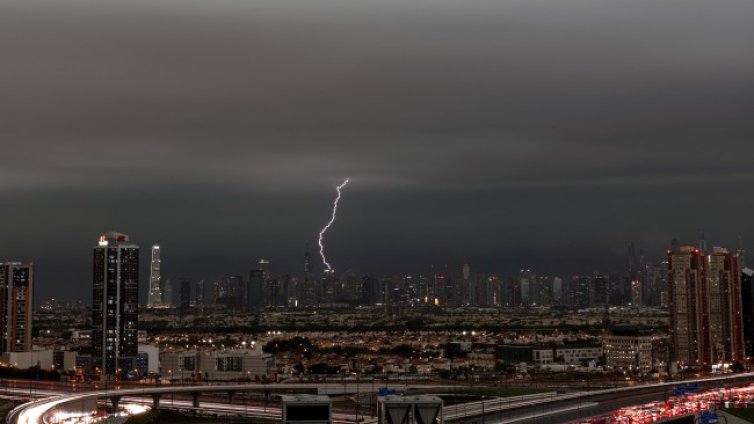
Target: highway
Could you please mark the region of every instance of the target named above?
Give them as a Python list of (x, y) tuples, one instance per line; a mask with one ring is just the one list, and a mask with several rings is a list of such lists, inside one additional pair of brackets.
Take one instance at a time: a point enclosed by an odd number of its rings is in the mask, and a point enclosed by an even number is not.
[(568, 422), (606, 414), (624, 407), (644, 404), (649, 402), (666, 400), (674, 387), (696, 381), (700, 389), (715, 388), (737, 384), (746, 384), (754, 381), (754, 373), (741, 373), (697, 379), (609, 389), (546, 396), (523, 401), (510, 403), (497, 401), (474, 402), (459, 406), (454, 410), (446, 410), (445, 417), (446, 422), (469, 424), (490, 423), (512, 423), (527, 422), (527, 424), (554, 424)]
[[(21, 406), (10, 413), (6, 422), (13, 424), (38, 424), (43, 416), (55, 410), (82, 409), (81, 405), (110, 400), (121, 405), (128, 403), (151, 404), (159, 402), (160, 407), (174, 409), (198, 409), (200, 401), (202, 411), (220, 415), (280, 416), (279, 407), (267, 408), (256, 405), (224, 403), (213, 399), (200, 400), (203, 393), (224, 395), (242, 392), (261, 391), (304, 392), (324, 394), (373, 393), (375, 388), (369, 384), (356, 385), (350, 382), (341, 383), (251, 384), (226, 384), (203, 386), (172, 386), (162, 387), (144, 386), (130, 389), (102, 390), (80, 393), (65, 393), (59, 388), (16, 387), (2, 389), (6, 395), (46, 397)], [(496, 398), (482, 401), (446, 406), (443, 413), (447, 422), (468, 424), (483, 423), (502, 423), (511, 424), (525, 421), (529, 424), (554, 424), (609, 413), (622, 407), (664, 400), (673, 387), (690, 382), (697, 382), (700, 388), (749, 383), (754, 380), (754, 372), (682, 381), (562, 394), (548, 393), (509, 398)], [(397, 385), (392, 388), (402, 391), (406, 389), (440, 393), (456, 386), (424, 385)], [(354, 422), (355, 414), (333, 414), (337, 422)]]

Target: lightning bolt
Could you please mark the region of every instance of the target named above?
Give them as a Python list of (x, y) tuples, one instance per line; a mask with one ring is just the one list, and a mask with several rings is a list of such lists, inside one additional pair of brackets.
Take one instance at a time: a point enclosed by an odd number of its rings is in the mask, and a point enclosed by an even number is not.
[(349, 182), (351, 178), (346, 178), (345, 181), (336, 187), (337, 195), (334, 201), (331, 219), (329, 221), (322, 229), (319, 233), (319, 237), (318, 242), (320, 250), (320, 254), (323, 262), (327, 269), (327, 271), (333, 271), (330, 265), (327, 261), (324, 252), (323, 238), (325, 233), (335, 221), (336, 217), (338, 204), (341, 197), (341, 191)]

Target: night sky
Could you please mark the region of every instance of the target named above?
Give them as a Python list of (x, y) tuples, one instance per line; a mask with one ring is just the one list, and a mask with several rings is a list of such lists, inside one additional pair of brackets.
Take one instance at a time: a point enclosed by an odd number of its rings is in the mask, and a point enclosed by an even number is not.
[(427, 272), (432, 265), (459, 271), (466, 261), (474, 272), (514, 273), (523, 266), (549, 275), (622, 270), (630, 240), (658, 261), (673, 237), (694, 244), (703, 229), (711, 243), (736, 247), (738, 236), (754, 249), (752, 206), (754, 183), (754, 24), (754, 2), (726, 0), (241, 0), (3, 1), (0, 8), (0, 258), (37, 263), (37, 298), (90, 299), (92, 249), (100, 233), (115, 228), (142, 246), (143, 285), (146, 289), (149, 248), (154, 242), (163, 246), (164, 276), (196, 279), (246, 273), (260, 256), (271, 260), (272, 274), (301, 272), (304, 241), (310, 241), (314, 258), (317, 232), (328, 219), (335, 186), (349, 175), (338, 219), (328, 234), (328, 258), (338, 272), (353, 269), (377, 275)]

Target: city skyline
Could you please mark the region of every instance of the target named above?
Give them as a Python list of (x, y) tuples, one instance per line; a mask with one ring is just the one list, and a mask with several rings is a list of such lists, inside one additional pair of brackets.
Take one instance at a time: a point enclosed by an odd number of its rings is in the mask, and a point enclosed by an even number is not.
[[(446, 263), (410, 265), (400, 271), (387, 269), (383, 271), (368, 271), (364, 268), (352, 267), (344, 269), (332, 269), (339, 280), (348, 272), (378, 278), (397, 276), (431, 276), (435, 273), (446, 272), (454, 278), (462, 277), (467, 270), (475, 277), (479, 275), (494, 275), (500, 278), (513, 277), (524, 271), (532, 271), (541, 276), (570, 278), (568, 277), (615, 274), (622, 277), (631, 277), (632, 261), (636, 261), (640, 257), (649, 264), (656, 265), (664, 262), (666, 250), (673, 248), (673, 243), (679, 241), (675, 238), (658, 249), (641, 246), (635, 247), (635, 242), (628, 242), (624, 247), (629, 249), (627, 254), (625, 250), (622, 255), (615, 254), (612, 268), (594, 263), (591, 267), (587, 264), (583, 269), (555, 269), (529, 264), (505, 267), (493, 266), (487, 269), (460, 259)], [(170, 273), (161, 272), (164, 254), (170, 259), (170, 252), (157, 245), (152, 245), (152, 257), (142, 256), (139, 260), (140, 279), (145, 282), (139, 285), (139, 302), (149, 308), (151, 287), (157, 290), (156, 295), (162, 300), (155, 306), (170, 305), (178, 301), (173, 293), (164, 293), (165, 286), (183, 279), (187, 279), (194, 283), (246, 275), (251, 270), (256, 269), (259, 263), (265, 263), (271, 278), (288, 275), (302, 278), (309, 273), (316, 277), (322, 277), (328, 272), (323, 264), (311, 259), (308, 243), (299, 251), (298, 263), (286, 269), (275, 265), (276, 261), (257, 257), (223, 270), (218, 270), (204, 274), (190, 274), (169, 266)], [(83, 301), (88, 304), (88, 296), (71, 296), (70, 291), (58, 296), (53, 288), (42, 284), (35, 288), (35, 300), (55, 298), (60, 301)], [(685, 240), (679, 242), (687, 245), (705, 245), (710, 247), (725, 246), (735, 246), (711, 242), (703, 233), (698, 235), (699, 240)], [(153, 279), (153, 268), (155, 264), (155, 252), (157, 252), (157, 278)], [(741, 253), (745, 255), (746, 249), (742, 249)], [(653, 251), (661, 252), (655, 255)], [(101, 232), (98, 237), (105, 233)]]
[(415, 268), (470, 263), (472, 268), (506, 274), (526, 266), (553, 273), (622, 268), (626, 244), (633, 241), (653, 257), (660, 257), (672, 238), (694, 241), (702, 230), (721, 245), (735, 247), (740, 235), (746, 249), (754, 235), (747, 193), (754, 185), (750, 164), (754, 62), (748, 52), (754, 30), (747, 18), (754, 10), (750, 3), (687, 1), (680, 15), (675, 5), (641, 0), (629, 2), (463, 2), (418, 0), (353, 3), (337, 0), (250, 2), (221, 1), (209, 8), (205, 2), (113, 2), (106, 7), (93, 1), (4, 2), (0, 16), (0, 45), (6, 53), (0, 123), (4, 152), (0, 161), (1, 259), (35, 262), (39, 296), (64, 298), (89, 286), (88, 247), (92, 238), (114, 228), (145, 245), (165, 246), (164, 275), (208, 280), (229, 271), (244, 274), (258, 257), (271, 259), (274, 269), (299, 270), (301, 244), (313, 242), (331, 210), (333, 188), (347, 177), (353, 178), (335, 226), (328, 233), (328, 257), (337, 271), (355, 268), (371, 274), (412, 272)]

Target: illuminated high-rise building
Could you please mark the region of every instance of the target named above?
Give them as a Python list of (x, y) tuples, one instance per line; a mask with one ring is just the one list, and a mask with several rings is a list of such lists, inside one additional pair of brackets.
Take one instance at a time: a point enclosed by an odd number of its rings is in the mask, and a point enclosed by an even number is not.
[(148, 308), (155, 308), (163, 306), (163, 294), (162, 290), (160, 268), (161, 270), (160, 245), (154, 245), (151, 252), (150, 275), (149, 289), (147, 305)]
[(138, 346), (138, 290), (139, 268), (139, 246), (130, 242), (127, 235), (115, 232), (110, 232), (101, 236), (93, 252), (93, 264), (92, 347), (94, 355), (95, 366), (101, 367), (103, 377), (115, 374), (121, 358), (136, 357)]
[(672, 335), (673, 357), (682, 366), (705, 368), (718, 364), (744, 360), (743, 324), (742, 317), (741, 275), (737, 255), (729, 253), (727, 249), (715, 247), (710, 253), (691, 246), (683, 246), (668, 253), (671, 330)]
[(32, 309), (34, 273), (34, 267), (32, 263), (6, 262), (0, 264), (0, 353), (9, 352), (22, 352), (31, 350), (32, 330)]

